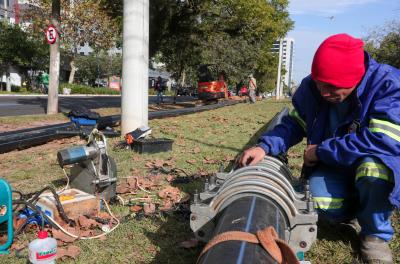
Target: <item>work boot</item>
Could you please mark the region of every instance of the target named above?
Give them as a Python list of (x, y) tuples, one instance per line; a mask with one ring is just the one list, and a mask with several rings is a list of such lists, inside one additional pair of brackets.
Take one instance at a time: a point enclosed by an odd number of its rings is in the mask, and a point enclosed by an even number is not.
[(355, 218), (347, 221), (345, 221), (340, 223), (341, 228), (349, 229), (349, 230), (353, 232), (357, 235), (359, 235), (361, 231), (361, 226), (359, 224), (358, 220)]
[(368, 264), (393, 264), (392, 253), (390, 248), (387, 242), (375, 236), (370, 235), (366, 236), (361, 236), (361, 255), (364, 262)]

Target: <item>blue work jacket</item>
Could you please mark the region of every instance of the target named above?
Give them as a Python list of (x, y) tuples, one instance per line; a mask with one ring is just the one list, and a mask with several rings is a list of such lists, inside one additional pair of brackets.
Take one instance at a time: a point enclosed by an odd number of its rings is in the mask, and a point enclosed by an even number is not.
[(283, 118), (281, 123), (272, 130), (262, 135), (258, 142), (267, 154), (276, 155), (286, 152), (290, 147), (298, 143), (306, 136), (308, 144), (317, 144), (317, 155), (321, 162), (336, 167), (349, 167), (355, 165), (357, 161), (364, 157), (371, 156), (379, 158), (383, 163), (393, 171), (395, 186), (389, 198), (390, 202), (397, 207), (400, 207), (400, 70), (388, 65), (378, 63), (365, 53), (366, 73), (358, 86), (348, 98), (351, 111), (347, 114), (345, 119), (334, 132), (332, 137), (326, 138), (325, 130), (329, 125), (329, 102), (323, 99), (310, 76), (304, 78), (301, 84), (293, 96), (292, 101), (294, 108), (289, 115)]

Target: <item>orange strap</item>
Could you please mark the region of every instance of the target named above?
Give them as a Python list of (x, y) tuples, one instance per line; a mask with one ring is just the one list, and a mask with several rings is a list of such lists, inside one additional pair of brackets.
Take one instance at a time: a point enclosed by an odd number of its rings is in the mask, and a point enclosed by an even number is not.
[(235, 240), (238, 241), (243, 241), (256, 244), (261, 244), (262, 246), (277, 263), (282, 264), (300, 264), (296, 256), (290, 247), (282, 240), (278, 236), (274, 228), (270, 226), (262, 230), (257, 231), (256, 234), (249, 233), (240, 231), (230, 231), (216, 235), (213, 239), (209, 241), (200, 254), (197, 263), (201, 258), (209, 249), (218, 244), (223, 242)]

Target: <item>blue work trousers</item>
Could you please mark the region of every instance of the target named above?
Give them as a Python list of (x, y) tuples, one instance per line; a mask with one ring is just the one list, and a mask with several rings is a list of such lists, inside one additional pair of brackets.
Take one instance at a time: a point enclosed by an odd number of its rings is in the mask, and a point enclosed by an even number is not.
[(379, 159), (368, 157), (363, 159), (352, 168), (340, 168), (332, 167), (322, 164), (317, 166), (310, 176), (310, 189), (312, 193), (318, 213), (336, 222), (340, 222), (356, 218), (361, 226), (361, 235), (372, 235), (388, 241), (392, 238), (394, 232), (390, 222), (390, 218), (393, 208), (389, 201), (388, 197), (394, 186), (392, 171), (385, 166)]
[(163, 97), (163, 91), (158, 91), (157, 94), (157, 104), (163, 103), (164, 102)]

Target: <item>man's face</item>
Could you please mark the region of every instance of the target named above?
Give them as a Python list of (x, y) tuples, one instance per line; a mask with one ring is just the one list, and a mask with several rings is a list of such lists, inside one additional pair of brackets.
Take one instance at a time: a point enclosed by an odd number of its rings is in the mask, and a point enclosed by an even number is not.
[(316, 84), (316, 86), (322, 97), (327, 101), (333, 103), (339, 103), (344, 101), (353, 91), (356, 87), (356, 86), (349, 88), (342, 88), (336, 87), (330, 84), (318, 81), (319, 80), (314, 80)]

